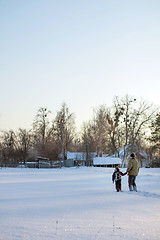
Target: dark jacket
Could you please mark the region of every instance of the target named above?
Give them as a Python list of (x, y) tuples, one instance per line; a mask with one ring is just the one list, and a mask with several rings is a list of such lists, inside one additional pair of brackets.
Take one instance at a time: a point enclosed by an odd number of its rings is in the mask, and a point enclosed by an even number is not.
[(127, 172), (123, 173), (118, 169), (120, 168), (116, 168), (112, 176), (112, 179), (113, 183), (115, 181), (121, 181), (121, 176), (123, 176), (127, 174)]

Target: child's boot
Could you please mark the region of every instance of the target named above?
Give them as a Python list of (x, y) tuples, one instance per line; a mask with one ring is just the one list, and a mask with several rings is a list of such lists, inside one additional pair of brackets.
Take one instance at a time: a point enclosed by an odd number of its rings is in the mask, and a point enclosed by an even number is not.
[(137, 187), (135, 186), (134, 185), (133, 190), (137, 192)]
[(131, 186), (129, 186), (129, 190), (132, 191), (133, 191), (133, 187)]

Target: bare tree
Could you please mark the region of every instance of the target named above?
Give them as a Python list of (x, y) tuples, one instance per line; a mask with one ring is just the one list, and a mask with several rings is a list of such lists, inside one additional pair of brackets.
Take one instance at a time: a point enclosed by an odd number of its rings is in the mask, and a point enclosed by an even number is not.
[(40, 154), (45, 154), (45, 152), (46, 144), (50, 137), (53, 129), (49, 127), (49, 119), (48, 117), (51, 112), (46, 108), (40, 107), (42, 108), (39, 108), (38, 112), (35, 118), (35, 120), (33, 124), (34, 135), (35, 141), (36, 144), (39, 149)]
[(108, 124), (109, 125), (106, 125), (108, 133), (110, 143), (111, 153), (113, 154), (117, 153), (118, 149), (121, 147), (122, 133), (121, 129), (119, 127), (119, 120), (121, 116), (124, 113), (120, 110), (122, 109), (113, 109), (115, 110), (111, 115), (111, 113), (108, 109), (107, 117), (106, 117)]
[(123, 142), (124, 150), (124, 161), (130, 151), (139, 151), (142, 146), (141, 145), (142, 141), (140, 139), (144, 134), (149, 126), (151, 122), (154, 117), (157, 110), (155, 107), (145, 101), (140, 100), (140, 102), (133, 97), (126, 95), (124, 98), (120, 99), (117, 96), (115, 102), (117, 107), (121, 112), (120, 119), (120, 123), (119, 127), (121, 128), (121, 133), (123, 130), (124, 136), (122, 142)]
[(54, 121), (53, 122), (54, 133), (57, 144), (58, 145), (61, 147), (62, 156), (63, 160), (66, 160), (66, 154), (69, 149), (72, 145), (74, 139), (75, 133), (75, 119), (74, 114), (69, 112), (69, 108), (67, 107), (66, 103), (63, 103), (61, 108), (60, 111), (58, 111)]
[(15, 163), (17, 162), (16, 147), (16, 136), (14, 131), (12, 130), (8, 130), (10, 131), (2, 131), (1, 134), (1, 138), (2, 142), (1, 147), (2, 147), (1, 152), (2, 156), (2, 160), (4, 164), (8, 164)]
[(87, 121), (89, 122), (84, 122), (82, 126), (81, 139), (82, 137), (82, 151), (86, 153), (86, 165), (88, 166), (92, 165), (92, 162), (93, 152), (95, 152), (97, 148), (96, 147), (97, 139), (96, 141), (95, 134), (95, 130), (94, 125), (92, 121)]
[(94, 120), (95, 124), (95, 128), (98, 135), (98, 146), (97, 144), (99, 155), (102, 156), (102, 155), (105, 150), (105, 145), (107, 133), (106, 132), (106, 128), (107, 120), (106, 122), (107, 115), (107, 111), (105, 105), (101, 105), (98, 109), (95, 110), (95, 115)]
[(138, 138), (140, 134), (143, 134), (141, 133), (146, 131), (146, 130), (150, 125), (152, 120), (155, 119), (155, 115), (157, 111), (157, 109), (150, 104), (145, 101), (141, 101), (139, 104), (138, 108), (134, 110), (131, 117), (132, 121), (130, 125), (130, 142), (133, 147), (137, 141)]
[(124, 136), (126, 136), (122, 139), (124, 139), (124, 159), (128, 153), (126, 153), (126, 147), (129, 143), (130, 129), (131, 124), (133, 119), (132, 120), (133, 113), (132, 115), (133, 106), (132, 108), (132, 103), (136, 102), (136, 100), (135, 98), (128, 95), (124, 96), (120, 101), (118, 97), (115, 98), (115, 105), (119, 110), (122, 114), (121, 115), (122, 120), (121, 123), (125, 124), (123, 125), (122, 126), (124, 130)]
[(160, 113), (157, 113), (156, 117), (152, 122), (150, 127), (151, 131), (151, 133), (148, 139), (151, 144), (150, 147), (151, 153), (156, 162), (156, 165), (159, 166), (160, 166)]
[[(83, 140), (85, 139), (85, 142), (88, 141), (94, 145), (95, 147), (94, 151), (97, 152), (97, 155), (102, 156), (103, 152), (104, 154), (106, 150), (107, 132), (107, 127), (106, 129), (107, 121), (107, 110), (105, 106), (106, 105), (100, 105), (99, 107), (93, 110), (93, 116), (92, 120), (87, 123), (84, 124), (82, 132)], [(91, 149), (91, 145), (90, 143), (90, 147)], [(88, 142), (87, 145), (88, 147)]]
[(18, 131), (17, 136), (16, 143), (17, 141), (17, 148), (21, 161), (25, 164), (26, 161), (29, 156), (29, 151), (32, 145), (33, 141), (33, 137), (31, 131), (32, 130), (21, 129), (21, 127)]

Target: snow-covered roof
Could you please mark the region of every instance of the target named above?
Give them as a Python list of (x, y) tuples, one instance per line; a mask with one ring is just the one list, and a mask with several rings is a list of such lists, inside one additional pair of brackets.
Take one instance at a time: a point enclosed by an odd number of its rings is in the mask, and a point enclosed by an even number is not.
[[(125, 151), (125, 155), (128, 159), (129, 158), (131, 153), (132, 153), (130, 149), (131, 145), (128, 145), (119, 150), (119, 154), (120, 158), (123, 158), (124, 157), (124, 153)], [(144, 158), (147, 159), (148, 157), (147, 153), (142, 150), (138, 150), (138, 147), (135, 146), (134, 149), (134, 153), (139, 154)]]
[(97, 157), (93, 159), (93, 165), (106, 165), (121, 164), (122, 163), (120, 158), (116, 157)]
[[(67, 159), (80, 160), (86, 160), (86, 152), (67, 152)], [(89, 153), (89, 155), (94, 157), (96, 154), (97, 153), (92, 152), (94, 153)]]
[(81, 160), (85, 160), (86, 158), (86, 153), (82, 152), (67, 152), (67, 159)]
[(142, 154), (140, 155), (147, 159), (148, 158), (148, 154), (142, 150), (141, 151), (140, 149), (139, 154)]

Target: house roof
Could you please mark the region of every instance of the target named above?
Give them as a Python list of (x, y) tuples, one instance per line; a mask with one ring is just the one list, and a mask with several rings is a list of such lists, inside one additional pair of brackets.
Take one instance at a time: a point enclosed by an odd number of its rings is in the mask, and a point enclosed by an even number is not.
[(106, 165), (121, 164), (122, 163), (120, 158), (116, 157), (97, 157), (93, 159), (93, 165)]
[[(131, 145), (128, 145), (126, 146), (121, 149), (120, 148), (119, 154), (120, 158), (123, 158), (124, 157), (124, 153), (125, 151), (125, 155), (128, 159), (129, 158), (131, 153), (132, 153), (130, 149)], [(138, 148), (136, 145), (134, 148), (134, 153), (140, 155), (145, 159), (149, 158), (148, 157), (147, 153), (142, 150), (138, 150)]]
[(86, 158), (86, 153), (82, 152), (67, 152), (67, 159), (80, 160), (85, 160)]
[[(80, 160), (86, 160), (86, 152), (67, 152), (67, 159)], [(92, 152), (89, 153), (90, 157), (92, 157), (92, 158), (96, 156), (96, 153)]]

